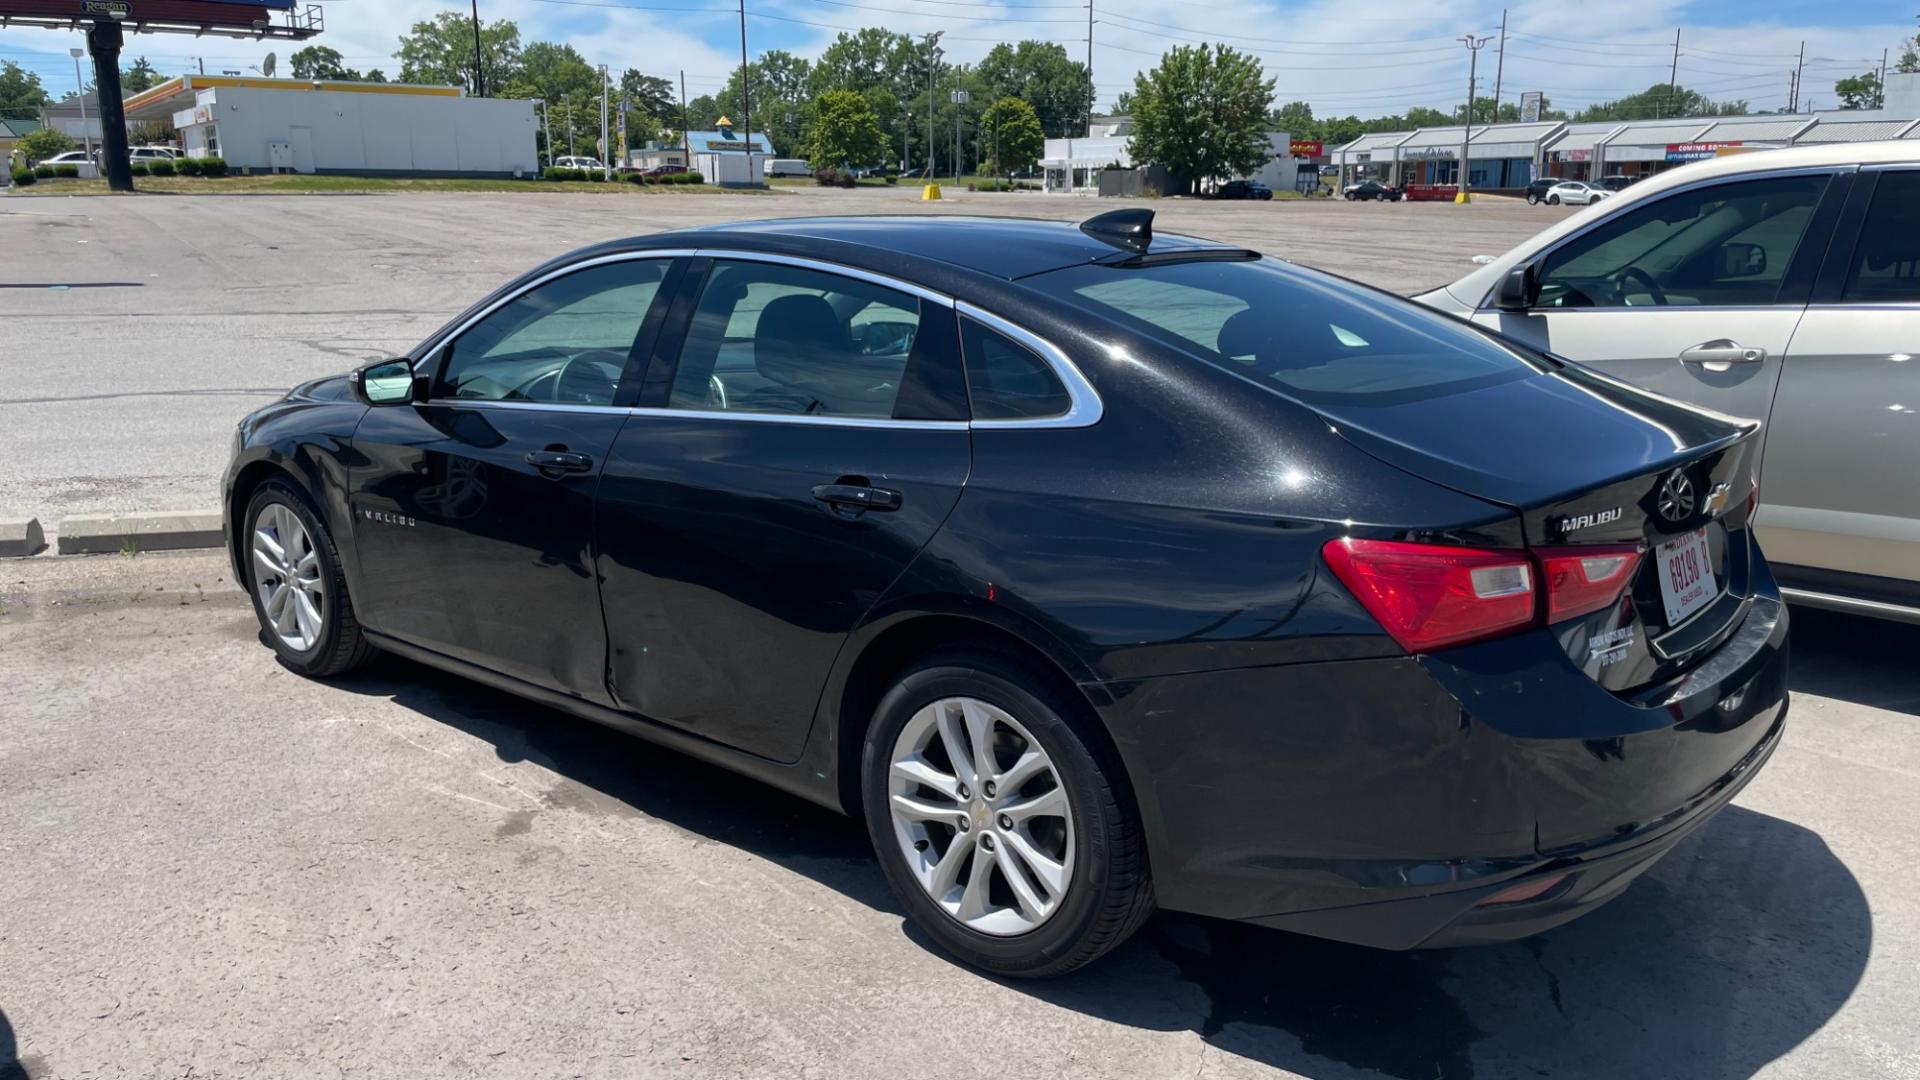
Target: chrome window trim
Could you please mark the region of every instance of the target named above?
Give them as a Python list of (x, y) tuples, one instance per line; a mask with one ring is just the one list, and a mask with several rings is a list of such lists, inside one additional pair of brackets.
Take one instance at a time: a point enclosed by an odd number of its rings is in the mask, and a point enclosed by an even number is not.
[[(1681, 194), (1712, 186), (1803, 175), (1836, 175), (1858, 171), (1863, 167), (1856, 163), (1815, 166), (1803, 166), (1717, 176), (1678, 185), (1659, 195), (1639, 202), (1621, 213), (1629, 213)], [(1540, 249), (1515, 263), (1514, 269), (1532, 262), (1543, 262), (1559, 250), (1608, 223), (1616, 215), (1604, 214), (1598, 219)], [(1500, 282), (1496, 279), (1476, 305), (1474, 314), (1499, 312), (1491, 302)], [(1575, 310), (1627, 310), (1644, 311), (1660, 305), (1650, 305), (1649, 308), (1533, 308), (1527, 310), (1558, 313)], [(1753, 310), (1781, 307), (1776, 304), (1719, 306), (1719, 310)], [(1692, 307), (1681, 310), (1715, 310), (1715, 308)]]
[[(461, 323), (442, 337), (440, 343), (425, 356), (417, 359), (414, 365), (415, 375), (421, 374), (428, 361), (473, 327), (505, 306), (532, 291), (560, 277), (589, 268), (619, 262), (690, 257), (696, 253), (692, 249), (647, 249), (613, 254), (580, 261), (558, 268), (528, 283), (523, 287), (500, 299)], [(456, 399), (431, 399), (432, 403)]]
[(1010, 338), (1033, 351), (1047, 363), (1068, 393), (1070, 404), (1066, 413), (1048, 417), (1001, 419), (976, 419), (969, 421), (973, 427), (995, 429), (1088, 428), (1098, 423), (1103, 415), (1103, 402), (1076, 364), (1055, 344), (1020, 326), (970, 303), (961, 301), (955, 304), (956, 313)]
[(775, 253), (717, 248), (702, 248), (690, 253), (696, 257), (784, 265), (849, 278), (912, 295), (918, 298), (950, 309), (955, 307), (957, 301), (951, 296), (917, 284), (858, 268), (821, 259)]
[(923, 420), (859, 417), (845, 417), (804, 414), (709, 410), (680, 409), (661, 407), (636, 407), (625, 411), (635, 416), (795, 424), (816, 426), (916, 430), (964, 431), (970, 427), (968, 420)]
[(626, 415), (631, 411), (626, 407), (577, 403), (520, 401), (485, 399), (433, 398), (418, 404), (463, 408), (510, 411), (560, 411), (579, 414)]

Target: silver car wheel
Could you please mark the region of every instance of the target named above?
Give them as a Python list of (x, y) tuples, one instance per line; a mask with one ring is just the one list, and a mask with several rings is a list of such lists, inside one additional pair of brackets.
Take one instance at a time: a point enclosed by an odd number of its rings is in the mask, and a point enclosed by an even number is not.
[(282, 502), (268, 502), (261, 509), (254, 521), (251, 540), (254, 586), (269, 626), (282, 644), (299, 653), (314, 648), (323, 630), (326, 599), (319, 558), (310, 534), (293, 510)]
[(906, 866), (931, 899), (955, 920), (975, 931), (996, 936), (1020, 935), (1036, 929), (1060, 908), (1072, 876), (1074, 852), (1072, 804), (1053, 763), (1036, 739), (1006, 711), (979, 699), (954, 696), (925, 705), (910, 718), (895, 741), (890, 761), (888, 792), (892, 828)]

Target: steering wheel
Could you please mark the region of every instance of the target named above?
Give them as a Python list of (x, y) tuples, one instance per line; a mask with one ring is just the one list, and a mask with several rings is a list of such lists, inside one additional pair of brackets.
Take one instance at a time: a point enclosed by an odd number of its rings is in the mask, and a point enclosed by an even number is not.
[(594, 349), (575, 356), (555, 372), (554, 400), (558, 402), (606, 405), (613, 401), (626, 359), (624, 354), (612, 349)]
[(1625, 286), (1631, 278), (1641, 282), (1658, 307), (1670, 304), (1667, 296), (1652, 276), (1638, 266), (1628, 266), (1619, 272), (1615, 280), (1617, 290), (1621, 292), (1624, 303)]
[(708, 381), (707, 404), (709, 408), (724, 411), (728, 409), (728, 400), (726, 388), (724, 383), (717, 374), (710, 374)]

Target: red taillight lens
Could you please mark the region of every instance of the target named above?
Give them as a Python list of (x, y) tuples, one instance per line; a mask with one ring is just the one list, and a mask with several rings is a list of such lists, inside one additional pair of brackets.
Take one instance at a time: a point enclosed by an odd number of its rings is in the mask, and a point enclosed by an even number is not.
[(1344, 538), (1327, 542), (1322, 552), (1333, 572), (1402, 647), (1417, 652), (1493, 636), (1530, 624), (1534, 617), (1533, 562), (1525, 552), (1474, 549), (1392, 541)]
[(1539, 553), (1547, 600), (1547, 622), (1551, 624), (1604, 609), (1616, 604), (1631, 580), (1642, 554), (1638, 546), (1586, 547)]
[(1757, 477), (1755, 477), (1752, 482), (1746, 506), (1748, 524), (1751, 524), (1756, 517), (1759, 504), (1759, 489)]

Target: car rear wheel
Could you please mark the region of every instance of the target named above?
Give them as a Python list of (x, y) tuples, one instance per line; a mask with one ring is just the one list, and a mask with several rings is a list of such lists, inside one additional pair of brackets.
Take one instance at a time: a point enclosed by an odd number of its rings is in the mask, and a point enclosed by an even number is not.
[(863, 799), (868, 828), (888, 881), (915, 923), (945, 950), (969, 965), (1006, 976), (1045, 977), (1065, 974), (1098, 958), (1133, 934), (1153, 908), (1139, 819), (1116, 762), (1076, 729), (1075, 712), (1037, 672), (998, 654), (954, 651), (931, 656), (905, 673), (882, 699), (863, 745)]
[(1541, 201), (1540, 196), (1536, 193), (1530, 192), (1526, 195), (1526, 200), (1529, 205), (1538, 205)]
[(316, 677), (336, 676), (366, 664), (377, 651), (365, 638), (353, 613), (338, 554), (332, 538), (301, 492), (283, 480), (268, 480), (255, 491), (247, 508), (245, 545), (248, 589), (261, 627), (261, 640), (275, 651), (282, 663), (299, 674)]

